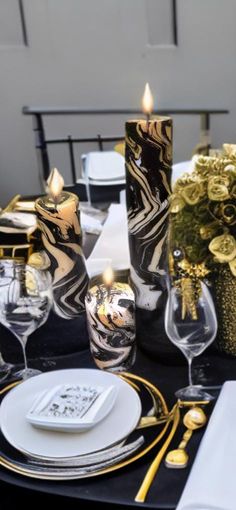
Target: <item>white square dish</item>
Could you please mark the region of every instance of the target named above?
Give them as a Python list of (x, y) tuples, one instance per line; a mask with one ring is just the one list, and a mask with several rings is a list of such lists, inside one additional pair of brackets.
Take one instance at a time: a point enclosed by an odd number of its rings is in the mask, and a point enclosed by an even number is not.
[(45, 390), (39, 393), (28, 412), (26, 416), (27, 421), (36, 427), (52, 430), (67, 432), (81, 432), (94, 426), (106, 416), (111, 410), (115, 402), (117, 394), (117, 389), (113, 386), (104, 387), (85, 384), (61, 384)]

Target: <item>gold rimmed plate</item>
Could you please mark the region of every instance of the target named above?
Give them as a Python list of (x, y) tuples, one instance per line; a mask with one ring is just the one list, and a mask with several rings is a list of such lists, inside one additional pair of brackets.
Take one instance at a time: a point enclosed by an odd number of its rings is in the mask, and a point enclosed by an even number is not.
[[(144, 387), (152, 396), (152, 401), (155, 399), (158, 403), (159, 414), (167, 418), (159, 427), (152, 427), (147, 434), (144, 430), (145, 442), (142, 446), (140, 439), (140, 432), (136, 431), (130, 434), (128, 441), (131, 445), (131, 450), (128, 457), (122, 454), (109, 463), (109, 461), (102, 464), (94, 465), (90, 469), (72, 468), (49, 469), (38, 462), (34, 464), (23, 454), (8, 444), (1, 433), (0, 442), (0, 464), (7, 469), (19, 474), (34, 478), (52, 480), (64, 480), (84, 478), (94, 476), (102, 475), (121, 468), (137, 460), (147, 454), (161, 439), (164, 435), (172, 418), (168, 413), (168, 409), (164, 400), (158, 389), (148, 381), (137, 376), (129, 374), (124, 374), (125, 378), (130, 380), (134, 384), (140, 386), (142, 394)], [(145, 396), (146, 406), (150, 406), (150, 402)], [(143, 396), (140, 397), (143, 401)]]
[[(112, 373), (95, 369), (66, 369), (43, 373), (35, 377), (28, 379), (8, 393), (1, 403), (0, 414), (1, 430), (6, 440), (15, 448), (26, 454), (31, 454), (36, 457), (63, 458), (89, 454), (109, 447), (127, 437), (135, 428), (141, 416), (142, 408), (140, 399), (136, 391), (123, 380)], [(66, 385), (73, 385), (101, 387), (105, 390), (111, 386), (115, 388), (117, 393), (115, 403), (109, 414), (94, 427), (81, 433), (68, 433), (57, 431), (39, 429), (28, 422), (26, 416), (40, 393), (51, 390), (62, 382)]]

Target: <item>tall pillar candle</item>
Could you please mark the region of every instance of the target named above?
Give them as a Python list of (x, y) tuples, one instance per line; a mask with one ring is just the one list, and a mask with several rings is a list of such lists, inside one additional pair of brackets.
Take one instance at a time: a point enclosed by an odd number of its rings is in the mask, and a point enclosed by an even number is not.
[(172, 120), (166, 116), (150, 120), (148, 115), (147, 120), (131, 120), (126, 123), (126, 155), (127, 205), (129, 241), (131, 264), (131, 271), (130, 275), (136, 298), (136, 304), (140, 308), (152, 311), (158, 308), (162, 293), (166, 286), (165, 275), (166, 258), (165, 245), (167, 234), (169, 207), (168, 199), (170, 192), (170, 183), (172, 159)]
[(135, 310), (134, 295), (132, 290), (128, 284), (124, 283), (115, 282), (109, 287), (104, 284), (95, 286), (90, 289), (85, 300), (87, 319), (91, 353), (97, 366), (101, 369), (107, 369), (113, 371), (129, 370), (135, 362), (136, 353), (135, 332)]
[(44, 248), (49, 260), (49, 270), (51, 273), (53, 281), (53, 287), (54, 309), (57, 314), (66, 319), (75, 319), (85, 308), (84, 301), (88, 286), (88, 278), (82, 248), (82, 240), (79, 216), (79, 199), (75, 194), (62, 191), (64, 181), (58, 172), (54, 170), (49, 183), (49, 195), (38, 199), (35, 204), (37, 215), (39, 228), (41, 229)]

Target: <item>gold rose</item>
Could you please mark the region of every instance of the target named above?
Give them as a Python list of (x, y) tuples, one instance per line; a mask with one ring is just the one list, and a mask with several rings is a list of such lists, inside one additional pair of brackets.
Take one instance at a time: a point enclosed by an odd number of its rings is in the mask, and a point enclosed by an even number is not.
[(236, 241), (234, 237), (232, 235), (228, 234), (223, 234), (223, 235), (215, 237), (210, 243), (209, 245), (209, 249), (212, 254), (216, 256), (217, 261), (222, 263), (227, 262), (231, 262), (236, 256)]
[(208, 182), (208, 191), (207, 189), (209, 199), (213, 201), (223, 201), (229, 198), (229, 192), (228, 187), (229, 183), (229, 179), (225, 177), (219, 176), (215, 176), (211, 178), (210, 178)]
[(196, 205), (204, 195), (204, 189), (202, 183), (198, 182), (196, 182), (186, 186), (182, 191), (182, 195), (187, 204), (192, 205)]

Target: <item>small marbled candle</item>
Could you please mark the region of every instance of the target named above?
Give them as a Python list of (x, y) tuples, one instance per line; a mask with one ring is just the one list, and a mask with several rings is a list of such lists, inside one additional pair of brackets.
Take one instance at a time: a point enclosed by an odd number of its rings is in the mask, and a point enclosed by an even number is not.
[(90, 347), (92, 355), (97, 366), (101, 369), (107, 369), (111, 371), (125, 371), (130, 369), (135, 362), (136, 354), (135, 329), (135, 307), (134, 294), (130, 286), (125, 283), (114, 282), (109, 286), (105, 284), (95, 286), (90, 289), (85, 298), (85, 305), (86, 309), (88, 330), (90, 339)]

